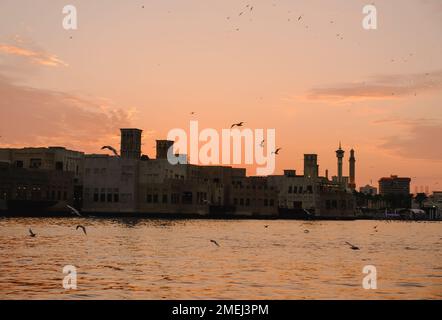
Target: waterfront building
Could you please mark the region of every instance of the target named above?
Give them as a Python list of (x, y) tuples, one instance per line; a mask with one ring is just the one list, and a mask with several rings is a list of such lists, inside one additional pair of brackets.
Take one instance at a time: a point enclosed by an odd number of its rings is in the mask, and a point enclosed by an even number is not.
[(24, 214), (45, 211), (66, 211), (66, 205), (74, 205), (74, 173), (69, 171), (38, 169), (39, 170), (19, 167), (4, 161), (0, 163), (0, 210), (7, 210)]
[(367, 195), (373, 196), (377, 195), (377, 188), (369, 185), (367, 184), (366, 186), (362, 187), (360, 187), (359, 191), (364, 194)]
[(399, 195), (408, 196), (410, 193), (410, 185), (411, 179), (407, 177), (399, 177), (396, 175), (392, 175), (389, 177), (384, 177), (379, 180), (379, 194), (383, 196), (388, 195)]
[(353, 195), (345, 189), (342, 186), (338, 181), (333, 182), (326, 177), (317, 176), (317, 168), (312, 175), (311, 169), (315, 167), (318, 168), (317, 161), (317, 157), (312, 157), (312, 155), (304, 155), (304, 175), (297, 175), (295, 170), (285, 170), (283, 175), (274, 175), (268, 177), (269, 185), (275, 187), (278, 193), (278, 205), (280, 214), (289, 217), (291, 216), (308, 215), (327, 218), (344, 217), (353, 217), (355, 213), (355, 203)]

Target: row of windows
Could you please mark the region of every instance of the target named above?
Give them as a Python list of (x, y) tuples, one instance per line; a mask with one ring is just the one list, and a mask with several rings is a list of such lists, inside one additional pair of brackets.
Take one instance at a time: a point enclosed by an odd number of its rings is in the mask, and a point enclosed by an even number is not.
[(312, 194), (313, 192), (313, 187), (312, 185), (308, 185), (304, 190), (303, 186), (289, 186), (288, 189), (288, 193), (292, 193), (296, 194), (299, 193), (299, 194), (308, 193)]
[[(66, 201), (68, 197), (67, 191), (57, 190), (50, 190), (52, 191), (47, 190), (46, 193), (42, 192), (40, 188), (34, 188), (28, 191), (28, 190), (21, 188), (17, 188), (14, 194), (16, 199), (25, 200), (39, 200), (43, 199), (43, 195), (46, 195), (45, 200), (57, 200), (59, 201), (64, 200)], [(0, 192), (0, 200), (8, 200), (10, 195), (8, 191), (6, 190)]]
[(262, 185), (257, 186), (255, 185), (249, 186), (251, 185), (247, 185), (244, 187), (241, 183), (237, 183), (233, 182), (232, 183), (235, 189), (248, 189), (257, 190), (255, 189), (262, 190), (274, 190), (274, 187), (272, 186), (268, 187), (267, 185), (262, 186)]
[[(351, 209), (352, 207), (353, 209), (353, 201), (349, 200), (348, 202), (345, 200), (326, 200), (325, 203), (326, 209), (346, 209), (347, 207)], [(339, 208), (338, 206), (339, 204)]]
[[(237, 199), (239, 198), (234, 198), (234, 202), (233, 200), (235, 206), (239, 205), (240, 206), (250, 206), (251, 203), (250, 198), (243, 198)], [(274, 199), (265, 199), (263, 200), (264, 206), (269, 206), (273, 207), (275, 204), (275, 203)], [(259, 200), (261, 200), (260, 198)]]
[[(146, 194), (146, 202), (149, 203), (161, 203), (165, 204), (169, 202), (169, 194)], [(184, 192), (181, 196), (181, 203), (186, 204), (193, 204), (193, 196), (192, 192)], [(206, 203), (207, 199), (207, 193), (203, 192), (196, 192), (196, 204), (202, 204)], [(180, 193), (172, 193), (170, 196), (170, 203), (175, 204), (180, 203)]]

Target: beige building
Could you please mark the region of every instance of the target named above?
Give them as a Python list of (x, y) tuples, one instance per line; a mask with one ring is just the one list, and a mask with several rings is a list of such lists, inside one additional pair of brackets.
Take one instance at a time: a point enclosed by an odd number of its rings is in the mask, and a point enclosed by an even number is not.
[(86, 155), (84, 160), (83, 211), (87, 212), (102, 213), (133, 213), (137, 211), (138, 191), (137, 189), (138, 177), (139, 160), (105, 155)]
[(354, 217), (356, 208), (354, 198), (347, 188), (343, 187), (343, 183), (331, 181), (326, 177), (322, 177), (318, 176), (319, 168), (316, 155), (305, 154), (304, 157), (304, 175), (297, 175), (295, 170), (285, 170), (284, 175), (268, 176), (269, 186), (274, 186), (278, 192), (278, 203), (280, 214), (287, 217), (294, 216), (312, 216), (328, 218), (347, 217)]

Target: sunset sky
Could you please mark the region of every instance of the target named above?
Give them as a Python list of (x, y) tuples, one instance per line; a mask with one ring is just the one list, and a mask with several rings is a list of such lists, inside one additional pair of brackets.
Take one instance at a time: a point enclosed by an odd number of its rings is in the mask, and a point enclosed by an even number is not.
[[(391, 174), (412, 177), (412, 193), (416, 186), (429, 186), (431, 190), (442, 190), (442, 1), (438, 0), (321, 0), (259, 0), (156, 0), (110, 1), (1, 0), (0, 8), (0, 147), (13, 147), (58, 145), (96, 154), (104, 143), (119, 146), (119, 127), (143, 128), (143, 153), (155, 156), (154, 139), (164, 139), (171, 128), (188, 129), (190, 120), (198, 120), (200, 128), (229, 128), (232, 123), (242, 121), (250, 128), (276, 128), (276, 145), (283, 148), (277, 159), (277, 173), (292, 168), (302, 172), (304, 153), (318, 153), (321, 176), (327, 168), (332, 176), (336, 174), (335, 152), (340, 140), (345, 151), (344, 172), (348, 176), (348, 157), (350, 148), (356, 149), (357, 185), (361, 186)], [(368, 31), (362, 28), (363, 6), (374, 2), (378, 12), (378, 29)], [(73, 4), (78, 9), (78, 30), (63, 30), (63, 6)]]

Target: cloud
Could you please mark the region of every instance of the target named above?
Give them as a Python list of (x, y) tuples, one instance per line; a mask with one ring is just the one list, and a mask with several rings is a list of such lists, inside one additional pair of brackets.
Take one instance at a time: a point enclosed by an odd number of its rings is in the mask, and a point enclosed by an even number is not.
[(423, 92), (440, 90), (442, 87), (442, 71), (437, 71), (431, 73), (383, 75), (371, 77), (367, 81), (354, 83), (346, 83), (333, 86), (316, 88), (310, 90), (304, 98), (311, 101), (336, 102), (351, 102), (364, 100), (387, 99), (393, 99), (405, 96), (416, 95)]
[(397, 120), (391, 119), (387, 119), (376, 122), (379, 124), (398, 125), (407, 127), (407, 131), (400, 130), (402, 135), (385, 137), (383, 142), (379, 147), (402, 157), (414, 159), (421, 159), (442, 161), (442, 149), (440, 146), (439, 137), (442, 137), (442, 122), (436, 119)]
[(14, 38), (16, 44), (10, 44), (0, 43), (0, 53), (1, 53), (13, 56), (25, 58), (32, 63), (35, 64), (52, 67), (68, 66), (68, 64), (63, 61), (55, 55), (51, 54), (39, 49), (35, 48), (28, 48), (33, 45), (26, 42), (19, 37)]
[(93, 152), (98, 152), (102, 144), (118, 143), (119, 128), (131, 126), (134, 110), (115, 107), (107, 101), (61, 92), (32, 88), (15, 84), (10, 79), (0, 76), (0, 130), (0, 144), (14, 147), (59, 145), (68, 147), (72, 149)]

